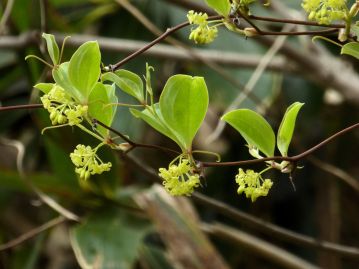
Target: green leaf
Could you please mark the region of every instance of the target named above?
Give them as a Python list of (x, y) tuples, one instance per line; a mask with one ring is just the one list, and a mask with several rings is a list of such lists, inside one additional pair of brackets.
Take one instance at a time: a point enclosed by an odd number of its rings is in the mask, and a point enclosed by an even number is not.
[[(114, 110), (112, 106), (105, 106), (110, 103), (108, 89), (106, 86), (98, 82), (93, 89), (89, 97), (88, 108), (89, 117), (97, 119), (108, 126), (111, 126), (113, 120), (114, 114)], [(98, 125), (97, 129), (103, 136), (107, 136), (110, 131)]]
[(247, 109), (239, 109), (230, 112), (224, 115), (221, 119), (228, 123), (238, 131), (246, 141), (250, 145), (256, 147), (268, 157), (274, 156), (275, 142), (275, 135), (271, 127), (267, 121), (263, 117), (257, 113), (251, 110)]
[(53, 88), (54, 84), (52, 83), (39, 83), (33, 86), (33, 87), (41, 91), (45, 94), (48, 94), (51, 89)]
[(115, 71), (114, 73), (110, 72), (103, 74), (101, 78), (102, 81), (110, 81), (115, 83), (121, 90), (134, 97), (141, 103), (145, 102), (144, 98), (143, 83), (140, 77), (136, 74), (127, 70), (122, 69), (122, 70)]
[(57, 65), (59, 62), (59, 48), (56, 42), (54, 35), (43, 33), (42, 36), (46, 41), (47, 47), (48, 52), (52, 61), (54, 65)]
[(159, 105), (162, 116), (166, 124), (172, 131), (179, 140), (179, 146), (184, 150), (191, 149), (192, 141), (200, 126), (206, 114), (208, 106), (208, 91), (204, 79), (201, 77), (193, 77), (185, 75), (176, 75), (169, 78), (160, 97)]
[(80, 91), (82, 95), (87, 99), (92, 89), (98, 80), (100, 75), (101, 69), (100, 71), (101, 55), (97, 41), (89, 41), (80, 46), (72, 56), (69, 63), (68, 70), (68, 74), (71, 84)]
[(63, 88), (68, 94), (78, 101), (78, 102), (83, 103), (87, 100), (86, 99), (79, 90), (77, 90), (71, 82), (70, 83), (68, 72), (69, 66), (69, 62), (64, 62), (57, 68), (53, 69), (52, 72), (53, 77), (56, 83), (57, 84)]
[(143, 120), (152, 127), (159, 132), (168, 137), (180, 145), (180, 141), (176, 138), (175, 134), (171, 131), (162, 118), (161, 112), (159, 108), (159, 104), (158, 103), (154, 105), (155, 113), (157, 114), (155, 114), (148, 109), (141, 111), (131, 108), (130, 111), (135, 117), (140, 118)]
[(277, 146), (282, 155), (283, 156), (287, 156), (288, 150), (293, 134), (295, 126), (297, 115), (299, 111), (304, 104), (304, 103), (295, 102), (290, 106), (288, 107), (280, 125), (277, 136)]
[(350, 55), (354, 57), (359, 60), (359, 42), (351, 42), (344, 45), (341, 50), (341, 54), (345, 54)]
[(351, 29), (351, 31), (355, 36), (356, 37), (356, 41), (359, 41), (359, 26), (357, 25), (352, 25), (350, 31)]
[(215, 11), (221, 15), (227, 17), (230, 12), (231, 5), (230, 4), (229, 0), (205, 0), (205, 1), (207, 4), (209, 6), (215, 10)]
[(90, 217), (82, 224), (76, 226), (70, 230), (70, 238), (71, 244), (78, 262), (83, 269), (89, 268), (106, 269), (112, 268), (121, 269), (130, 269), (134, 267), (142, 241), (148, 229), (148, 224), (127, 214), (119, 212), (107, 207), (100, 212)]

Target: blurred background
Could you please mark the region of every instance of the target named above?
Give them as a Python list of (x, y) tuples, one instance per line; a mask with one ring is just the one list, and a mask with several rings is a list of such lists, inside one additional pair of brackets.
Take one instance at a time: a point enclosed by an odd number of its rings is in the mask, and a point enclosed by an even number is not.
[[(41, 135), (41, 130), (50, 124), (47, 111), (33, 110), (0, 111), (0, 268), (49, 268), (53, 269), (82, 268), (326, 268), (359, 268), (359, 157), (359, 131), (354, 131), (337, 139), (298, 164), (304, 168), (294, 172), (295, 191), (287, 175), (274, 172), (269, 175), (275, 182), (268, 196), (253, 202), (237, 194), (234, 177), (239, 167), (207, 168), (205, 181), (196, 194), (189, 198), (173, 199), (153, 184), (159, 167), (166, 167), (174, 155), (137, 148), (127, 156), (101, 148), (102, 159), (114, 163), (111, 172), (94, 177), (87, 182), (80, 181), (75, 174), (69, 155), (77, 144), (94, 144), (93, 140), (76, 129), (66, 128), (50, 130)], [(157, 99), (166, 81), (171, 75), (180, 73), (204, 77), (210, 93), (210, 105), (207, 117), (196, 138), (194, 148), (220, 153), (223, 161), (245, 160), (250, 158), (244, 141), (235, 130), (218, 122), (223, 112), (236, 108), (251, 108), (262, 114), (276, 130), (287, 107), (295, 101), (306, 103), (299, 115), (289, 155), (300, 153), (340, 130), (359, 121), (359, 89), (358, 62), (353, 58), (339, 55), (340, 48), (322, 40), (312, 41), (310, 36), (292, 37), (259, 37), (247, 39), (220, 27), (218, 38), (211, 45), (197, 46), (188, 41), (190, 26), (173, 35), (147, 52), (122, 67), (143, 76), (146, 62), (153, 66), (152, 82)], [(113, 64), (140, 48), (170, 27), (185, 21), (188, 10), (210, 11), (202, 1), (188, 0), (0, 0), (0, 106), (6, 106), (39, 103), (40, 93), (31, 86), (39, 82), (51, 82), (51, 71), (37, 60), (24, 61), (25, 55), (34, 54), (48, 59), (41, 32), (54, 33), (60, 45), (65, 36), (69, 36), (64, 53), (64, 61), (68, 60), (79, 45), (88, 40), (98, 40), (104, 65)], [(176, 145), (130, 114), (127, 108), (119, 108), (113, 127), (138, 142), (160, 145), (175, 149)], [(286, 2), (272, 0), (271, 7), (254, 6), (253, 15), (306, 20), (299, 0)], [(256, 23), (273, 31), (311, 29), (274, 23)], [(121, 103), (133, 103), (131, 99), (118, 90), (118, 97)], [(263, 166), (250, 167), (261, 171)], [(199, 155), (200, 160), (209, 160)]]

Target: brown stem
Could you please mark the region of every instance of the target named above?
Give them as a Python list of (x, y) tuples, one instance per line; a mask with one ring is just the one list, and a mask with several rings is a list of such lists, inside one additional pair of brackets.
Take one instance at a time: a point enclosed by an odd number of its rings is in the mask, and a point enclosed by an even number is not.
[(28, 109), (36, 109), (41, 108), (44, 106), (41, 104), (28, 104), (26, 105), (19, 105), (9, 106), (1, 107), (0, 105), (0, 112), (5, 111), (17, 110)]
[(247, 165), (265, 162), (268, 161), (288, 161), (292, 163), (295, 163), (311, 154), (329, 143), (333, 140), (359, 127), (359, 123), (350, 126), (338, 132), (326, 139), (309, 149), (305, 151), (300, 154), (290, 157), (277, 156), (269, 157), (258, 159), (241, 161), (229, 162), (202, 162), (202, 167), (207, 167), (230, 166), (236, 166)]

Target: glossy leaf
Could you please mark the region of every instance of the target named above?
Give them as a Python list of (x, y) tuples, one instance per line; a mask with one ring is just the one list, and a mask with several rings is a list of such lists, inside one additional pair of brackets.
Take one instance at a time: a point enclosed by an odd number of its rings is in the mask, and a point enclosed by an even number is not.
[(57, 65), (59, 62), (59, 48), (56, 42), (54, 35), (43, 33), (42, 36), (46, 41), (47, 47), (48, 52), (52, 61), (54, 65)]
[(246, 141), (248, 145), (255, 146), (268, 157), (274, 156), (275, 142), (275, 135), (271, 127), (267, 121), (263, 117), (257, 113), (251, 110), (247, 109), (239, 109), (230, 112), (224, 115), (221, 119), (228, 123), (238, 131)]
[(135, 117), (140, 118), (143, 120), (152, 127), (159, 132), (168, 137), (180, 145), (183, 146), (176, 137), (174, 133), (168, 128), (166, 124), (162, 118), (161, 112), (159, 108), (159, 104), (158, 103), (154, 105), (155, 111), (156, 109), (156, 114), (153, 113), (147, 109), (140, 111), (136, 109), (130, 109), (130, 111)]
[(292, 104), (292, 105), (288, 107), (280, 125), (277, 136), (277, 146), (282, 155), (283, 156), (287, 156), (289, 146), (292, 139), (293, 134), (295, 126), (297, 115), (299, 111), (304, 104), (305, 103), (301, 103), (297, 102)]
[(64, 62), (57, 68), (52, 70), (52, 74), (54, 79), (56, 83), (57, 84), (62, 87), (65, 91), (79, 102), (83, 104), (86, 100), (85, 98), (78, 89), (74, 87), (74, 85), (70, 82), (68, 72), (69, 66), (69, 62)]
[(341, 50), (341, 54), (346, 54), (354, 57), (359, 60), (359, 42), (351, 42), (344, 45), (343, 46)]
[(163, 118), (166, 124), (180, 141), (179, 146), (183, 149), (191, 149), (192, 141), (200, 126), (206, 114), (208, 106), (208, 91), (204, 79), (201, 77), (193, 77), (185, 75), (175, 75), (168, 80), (160, 97), (160, 109)]
[(112, 268), (121, 269), (130, 269), (134, 267), (143, 238), (147, 231), (147, 223), (123, 213), (106, 208), (103, 212), (93, 215), (84, 222), (71, 229), (70, 234), (71, 244), (78, 262), (83, 269), (89, 268), (106, 269)]
[(52, 83), (39, 83), (35, 85), (34, 84), (34, 88), (38, 89), (39, 90), (45, 94), (48, 94), (51, 89), (53, 88), (54, 84)]
[(230, 11), (231, 6), (229, 0), (205, 0), (205, 1), (207, 4), (209, 6), (215, 10), (215, 11), (221, 15), (225, 16), (229, 16), (228, 15)]
[[(92, 119), (96, 119), (100, 121), (108, 126), (111, 126), (113, 119), (114, 115), (114, 111), (112, 106), (105, 106), (110, 103), (110, 102), (107, 90), (109, 90), (103, 84), (98, 82), (93, 89), (89, 97), (89, 103), (88, 101), (89, 106), (88, 111), (89, 115)], [(105, 137), (109, 132), (108, 130), (98, 125), (97, 130)]]
[(127, 70), (120, 70), (113, 72), (115, 73), (110, 72), (106, 73), (101, 77), (102, 81), (110, 81), (115, 83), (121, 90), (134, 97), (141, 103), (145, 102), (144, 101), (144, 96), (143, 83), (141, 79), (138, 75)]
[(89, 95), (92, 89), (98, 80), (100, 75), (101, 69), (100, 71), (101, 56), (99, 48), (97, 41), (89, 41), (80, 46), (72, 56), (69, 63), (68, 70), (68, 75), (71, 83), (82, 95), (86, 100)]

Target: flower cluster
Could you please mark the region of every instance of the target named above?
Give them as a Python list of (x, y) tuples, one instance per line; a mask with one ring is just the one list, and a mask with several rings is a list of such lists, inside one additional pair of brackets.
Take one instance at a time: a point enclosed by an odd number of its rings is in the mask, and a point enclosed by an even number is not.
[(251, 198), (252, 202), (256, 201), (257, 198), (261, 196), (267, 196), (268, 193), (273, 184), (273, 182), (269, 179), (265, 179), (263, 180), (260, 174), (261, 173), (257, 173), (252, 170), (246, 170), (244, 173), (244, 170), (240, 168), (238, 173), (235, 178), (237, 184), (238, 182), (239, 186), (239, 187), (237, 191), (239, 195), (240, 194), (245, 193), (247, 198)]
[(163, 180), (163, 184), (166, 190), (171, 194), (175, 196), (184, 195), (189, 195), (193, 192), (196, 187), (200, 186), (200, 178), (199, 174), (193, 172), (193, 168), (190, 163), (188, 159), (181, 159), (178, 165), (174, 164), (170, 165), (168, 169), (162, 168), (159, 169), (159, 175)]
[(76, 148), (73, 153), (70, 154), (70, 157), (73, 163), (76, 167), (75, 172), (79, 174), (80, 178), (86, 180), (92, 175), (97, 174), (101, 174), (106, 171), (109, 171), (112, 166), (111, 162), (103, 163), (96, 153), (98, 149), (102, 144), (93, 149), (89, 146), (79, 144)]
[(316, 21), (321, 24), (330, 24), (332, 21), (345, 19), (346, 15), (347, 15), (348, 11), (346, 4), (346, 0), (303, 0), (302, 6), (308, 14), (308, 19), (311, 20)]
[(79, 124), (83, 121), (83, 117), (87, 114), (88, 108), (87, 106), (80, 105), (75, 103), (71, 97), (66, 93), (64, 89), (57, 85), (55, 85), (49, 92), (49, 93), (44, 95), (40, 98), (43, 104), (45, 109), (49, 112), (52, 125), (63, 124), (67, 123), (72, 126)]
[(213, 40), (217, 37), (218, 31), (216, 26), (209, 26), (207, 19), (208, 19), (208, 15), (205, 13), (197, 13), (192, 10), (188, 12), (187, 17), (190, 24), (194, 24), (198, 26), (196, 28), (192, 28), (191, 31), (189, 38), (191, 40), (195, 40), (193, 41), (197, 44), (207, 44), (213, 42)]

